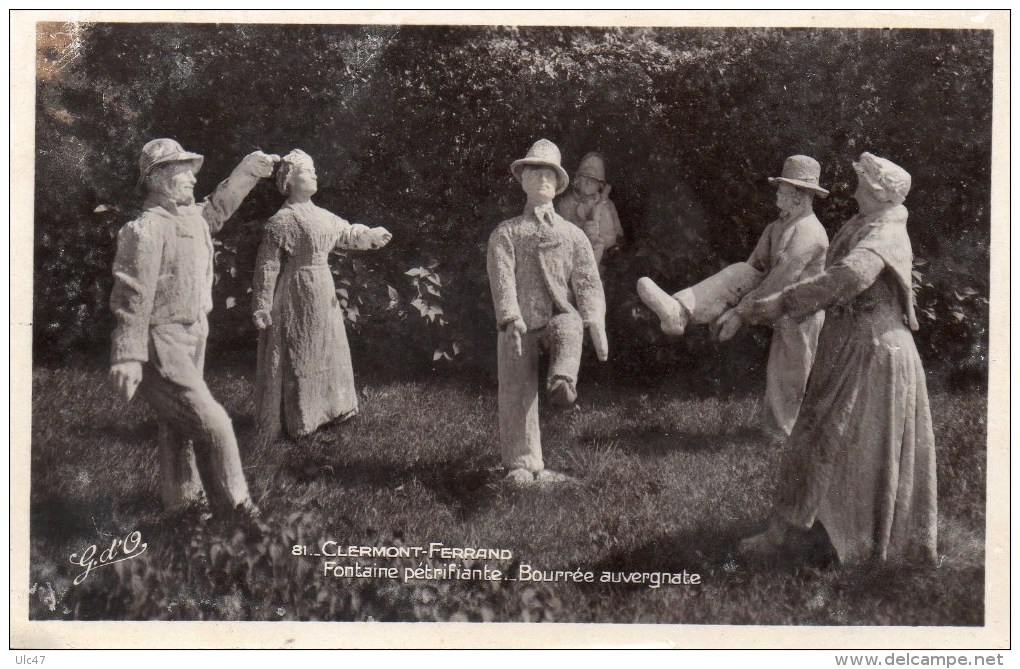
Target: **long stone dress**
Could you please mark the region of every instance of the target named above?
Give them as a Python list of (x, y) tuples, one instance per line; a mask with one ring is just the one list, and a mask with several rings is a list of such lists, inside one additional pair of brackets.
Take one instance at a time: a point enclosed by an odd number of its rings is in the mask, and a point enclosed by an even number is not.
[(334, 249), (370, 249), (367, 226), (350, 223), (326, 210), (309, 203), (286, 204), (268, 221), (263, 241), (258, 252), (254, 282), (253, 308), (271, 313), (272, 324), (260, 333), (256, 381), (256, 415), (257, 439), (266, 444), (279, 434), (282, 421), (291, 436), (309, 435), (328, 421), (356, 414), (358, 406), (349, 347), (342, 315), (327, 257)]
[(790, 438), (792, 450), (774, 513), (797, 528), (809, 529), (816, 519), (823, 524), (842, 563), (854, 563), (870, 558), (936, 558), (937, 516), (935, 449), (925, 374), (910, 330), (918, 328), (911, 300), (911, 248), (906, 229), (907, 210), (900, 204), (869, 215), (859, 215), (846, 222), (831, 243), (824, 273), (783, 290), (780, 300), (784, 313), (798, 319), (826, 308), (814, 364), (799, 417)]

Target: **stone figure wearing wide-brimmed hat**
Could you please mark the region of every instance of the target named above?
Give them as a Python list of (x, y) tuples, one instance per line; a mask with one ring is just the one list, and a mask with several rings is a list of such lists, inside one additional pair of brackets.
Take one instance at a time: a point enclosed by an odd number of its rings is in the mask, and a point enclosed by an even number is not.
[[(641, 298), (660, 317), (662, 330), (669, 335), (681, 336), (688, 325), (712, 323), (721, 341), (730, 340), (744, 321), (748, 304), (822, 270), (828, 241), (825, 231), (813, 212), (813, 197), (827, 197), (828, 191), (819, 185), (820, 164), (810, 156), (796, 155), (786, 159), (781, 177), (770, 177), (769, 182), (777, 186), (777, 203), (781, 216), (767, 226), (747, 262), (731, 265), (709, 279), (673, 295), (666, 294), (648, 277), (638, 280), (638, 291)], [(768, 409), (762, 428), (776, 439), (787, 438), (796, 420), (813, 361), (818, 336), (824, 317), (821, 311), (796, 323), (789, 319), (780, 319), (774, 323), (767, 370), (766, 403)]]
[(527, 195), (523, 214), (498, 224), (488, 242), (487, 267), (498, 329), (499, 427), (502, 460), (510, 484), (523, 485), (551, 483), (564, 480), (564, 476), (545, 469), (540, 438), (538, 403), (538, 366), (540, 349), (549, 353), (549, 368), (545, 386), (552, 405), (568, 409), (575, 403), (584, 332), (588, 331), (600, 361), (608, 358), (608, 345), (605, 332), (605, 298), (592, 248), (583, 231), (553, 211), (553, 198), (565, 190), (570, 180), (560, 164), (560, 150), (550, 141), (541, 139), (532, 146), (525, 158), (513, 162), (510, 170)]
[(270, 176), (279, 157), (257, 151), (248, 155), (204, 202), (195, 203), (193, 190), (204, 157), (187, 151), (173, 139), (155, 139), (142, 147), (139, 184), (148, 191), (141, 216), (120, 229), (113, 270), (115, 280), (110, 302), (117, 324), (112, 336), (111, 379), (129, 401), (137, 389), (157, 414), (161, 496), (168, 510), (208, 500), (218, 505), (255, 513), (249, 494), (230, 418), (212, 396), (203, 379), (208, 312), (212, 309), (213, 249), (211, 234), (217, 233), (260, 179)]
[(312, 203), (311, 199), (317, 190), (317, 177), (312, 157), (297, 148), (283, 157), (277, 175), (278, 190), (288, 197), (282, 208), (268, 221), (257, 256), (253, 290), (253, 322), (260, 332), (256, 380), (256, 435), (260, 444), (271, 442), (284, 426), (291, 436), (306, 436), (328, 422), (353, 416), (358, 409), (350, 350), (328, 258), (331, 251), (343, 249), (373, 250), (386, 246), (392, 235), (384, 228), (353, 224)]
[(843, 224), (833, 240), (822, 272), (746, 305), (742, 318), (751, 323), (773, 323), (785, 318), (797, 322), (825, 309), (825, 321), (819, 338), (815, 362), (799, 416), (789, 440), (789, 454), (767, 530), (741, 543), (742, 550), (752, 554), (775, 553), (791, 537), (820, 523), (842, 563), (857, 563), (869, 560), (920, 559), (930, 565), (937, 557), (937, 501), (936, 454), (925, 374), (911, 333), (918, 328), (912, 301), (912, 250), (907, 228), (908, 211), (903, 205), (912, 181), (905, 169), (886, 159), (864, 152), (853, 166), (857, 174), (858, 214)]
[(605, 162), (601, 155), (595, 152), (589, 152), (582, 159), (569, 189), (556, 203), (556, 210), (565, 218), (583, 230), (591, 243), (596, 261), (603, 270), (603, 257), (606, 252), (618, 248), (623, 238), (623, 231), (615, 205), (609, 197), (611, 188), (606, 179)]

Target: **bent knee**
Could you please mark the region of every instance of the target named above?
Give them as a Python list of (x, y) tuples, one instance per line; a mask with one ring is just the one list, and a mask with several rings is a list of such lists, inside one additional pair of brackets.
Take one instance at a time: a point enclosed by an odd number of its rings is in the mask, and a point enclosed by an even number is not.
[(552, 341), (572, 347), (580, 345), (584, 335), (584, 326), (581, 317), (575, 313), (563, 313), (552, 317), (547, 327)]

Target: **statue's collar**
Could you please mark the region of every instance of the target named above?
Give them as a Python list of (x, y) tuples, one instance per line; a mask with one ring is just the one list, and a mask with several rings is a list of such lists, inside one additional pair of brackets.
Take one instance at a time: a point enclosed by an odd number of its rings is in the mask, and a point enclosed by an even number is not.
[(541, 223), (552, 224), (555, 211), (553, 204), (551, 202), (535, 206), (526, 205), (525, 210), (525, 215), (530, 216)]
[(171, 214), (176, 214), (180, 206), (170, 198), (163, 194), (149, 193), (143, 205), (143, 209), (147, 210), (153, 208), (158, 207), (162, 208)]
[(805, 211), (788, 216), (785, 215), (785, 212), (781, 212), (779, 219), (784, 225), (792, 225), (798, 221), (815, 216), (813, 209), (810, 208)]

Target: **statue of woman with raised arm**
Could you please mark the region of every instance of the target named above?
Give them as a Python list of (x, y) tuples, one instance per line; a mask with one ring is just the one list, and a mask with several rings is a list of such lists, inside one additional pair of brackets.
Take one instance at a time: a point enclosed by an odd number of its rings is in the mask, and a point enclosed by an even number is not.
[(358, 409), (351, 358), (340, 305), (327, 257), (335, 249), (379, 249), (392, 238), (386, 228), (352, 224), (311, 202), (318, 186), (312, 157), (297, 148), (282, 159), (277, 175), (277, 187), (288, 198), (282, 207), (268, 222), (258, 254), (254, 280), (253, 315), (255, 326), (260, 330), (256, 382), (256, 426), (259, 443), (269, 443), (279, 434), (282, 424), (291, 436), (307, 436), (329, 421), (350, 418)]

